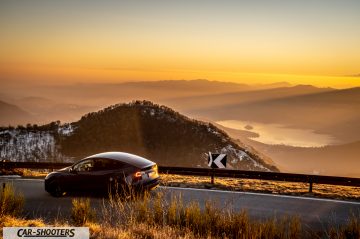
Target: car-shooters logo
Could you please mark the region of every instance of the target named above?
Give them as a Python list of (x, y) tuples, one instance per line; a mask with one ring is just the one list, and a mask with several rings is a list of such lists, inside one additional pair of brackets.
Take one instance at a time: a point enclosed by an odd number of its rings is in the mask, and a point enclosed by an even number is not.
[(43, 239), (45, 238), (58, 239), (56, 238), (67, 239), (89, 239), (89, 227), (3, 227), (3, 239), (19, 239), (30, 238), (34, 239), (39, 238)]

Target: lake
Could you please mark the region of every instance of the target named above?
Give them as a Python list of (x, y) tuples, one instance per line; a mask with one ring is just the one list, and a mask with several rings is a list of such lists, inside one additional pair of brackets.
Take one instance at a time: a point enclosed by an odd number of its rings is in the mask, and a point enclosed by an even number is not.
[(311, 129), (301, 129), (297, 128), (289, 127), (285, 125), (277, 124), (267, 124), (263, 123), (246, 121), (234, 120), (223, 120), (221, 121), (217, 121), (216, 123), (228, 128), (247, 131), (257, 133), (260, 137), (251, 137), (252, 140), (266, 144), (273, 145), (285, 145), (299, 147), (320, 147), (328, 145), (336, 144), (337, 140), (333, 136), (325, 134), (320, 134), (315, 132)]

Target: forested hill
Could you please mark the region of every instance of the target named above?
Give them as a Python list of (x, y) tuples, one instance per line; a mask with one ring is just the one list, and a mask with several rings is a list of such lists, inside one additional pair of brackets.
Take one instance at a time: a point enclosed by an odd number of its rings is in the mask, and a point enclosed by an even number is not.
[(265, 162), (256, 153), (247, 151), (238, 146), (227, 134), (213, 125), (188, 118), (167, 107), (154, 104), (148, 101), (135, 101), (131, 103), (114, 105), (99, 111), (85, 115), (79, 121), (64, 125), (54, 122), (48, 125), (38, 127), (16, 128), (3, 128), (0, 132), (0, 158), (21, 161), (49, 161), (76, 160), (96, 153), (108, 151), (124, 151), (146, 157), (160, 165), (169, 166), (207, 167), (208, 152), (226, 153), (228, 157), (228, 168), (265, 171), (277, 171), (276, 167)]
[(247, 153), (231, 140), (228, 135), (213, 125), (190, 119), (167, 107), (154, 104), (148, 101), (136, 101), (132, 103), (115, 105), (95, 113), (90, 113), (82, 117), (79, 121), (72, 124), (74, 131), (70, 136), (62, 137), (61, 143), (61, 147), (64, 154), (76, 157), (81, 157), (92, 154), (105, 151), (124, 151), (137, 154), (148, 158), (162, 165), (185, 166), (206, 166), (207, 160), (207, 151), (227, 153), (229, 158), (228, 161), (230, 166), (240, 169), (263, 170), (276, 170), (276, 168), (263, 162), (257, 155), (247, 152)]

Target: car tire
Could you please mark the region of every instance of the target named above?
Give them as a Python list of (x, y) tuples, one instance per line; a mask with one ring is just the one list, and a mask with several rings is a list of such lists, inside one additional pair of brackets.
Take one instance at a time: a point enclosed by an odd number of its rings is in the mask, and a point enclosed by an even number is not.
[(54, 182), (52, 188), (53, 186), (51, 193), (52, 196), (56, 197), (60, 197), (64, 195), (64, 191), (60, 184), (56, 182)]

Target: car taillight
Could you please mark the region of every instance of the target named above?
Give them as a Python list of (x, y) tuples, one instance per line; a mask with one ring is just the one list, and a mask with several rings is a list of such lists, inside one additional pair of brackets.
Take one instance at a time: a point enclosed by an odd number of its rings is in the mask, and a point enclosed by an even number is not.
[(134, 175), (135, 178), (141, 178), (142, 177), (142, 173), (140, 172), (136, 172)]
[(134, 172), (133, 178), (133, 182), (137, 182), (141, 180), (142, 178), (143, 173), (139, 171), (135, 173)]

